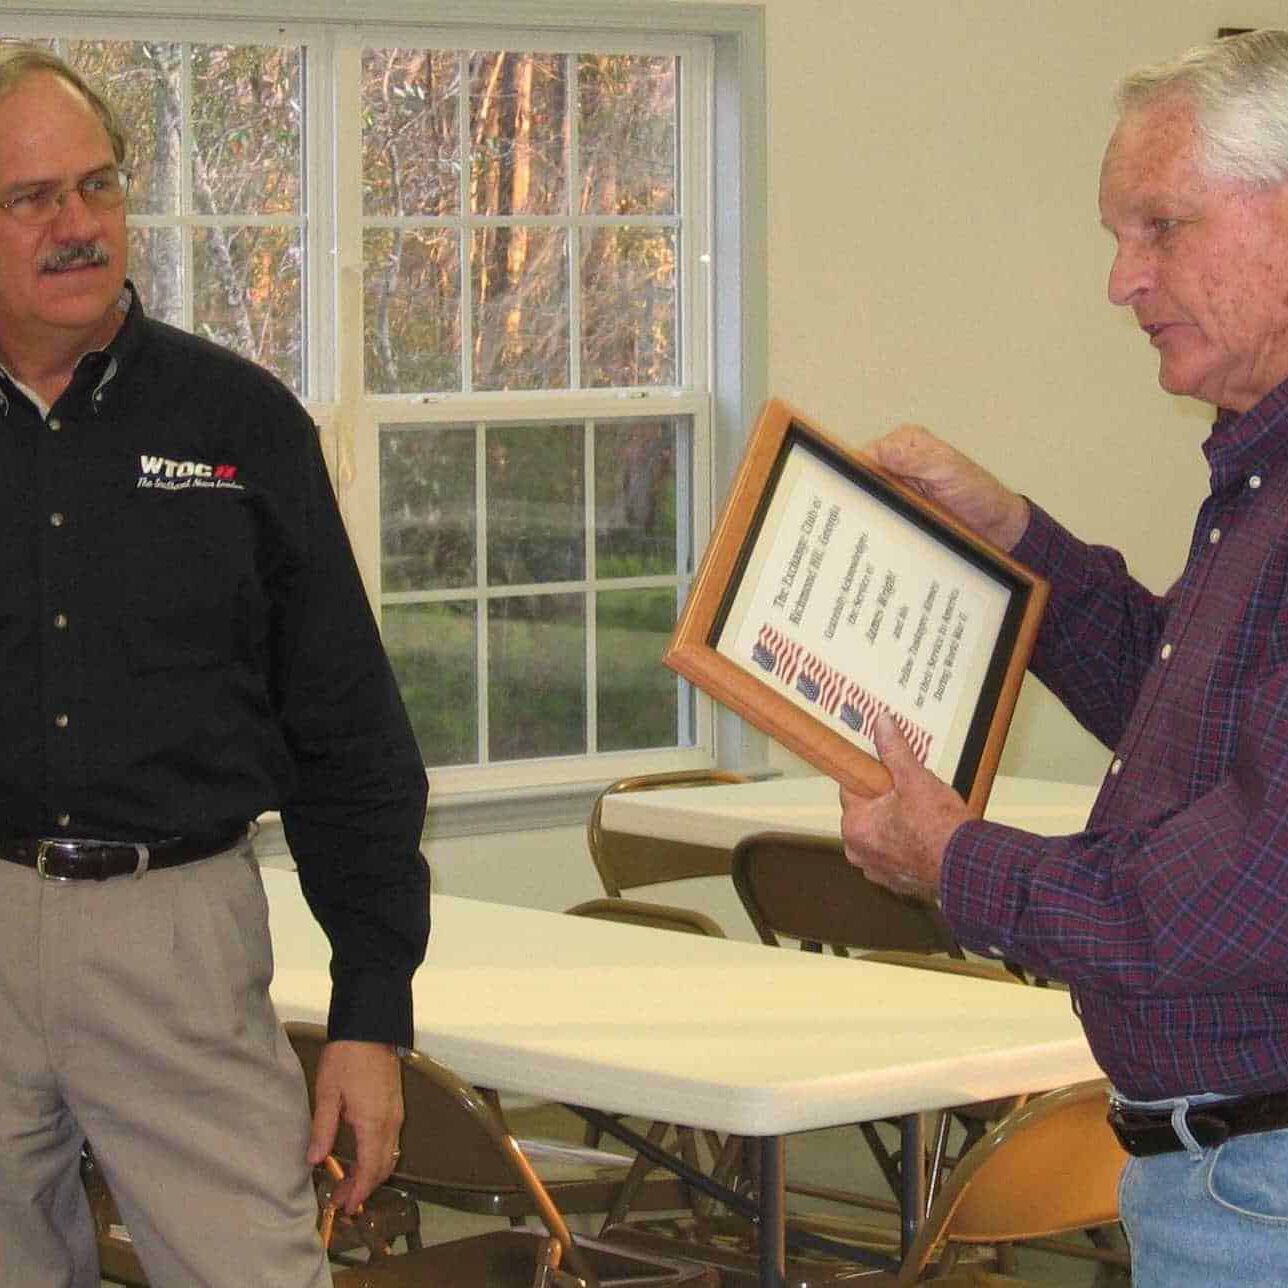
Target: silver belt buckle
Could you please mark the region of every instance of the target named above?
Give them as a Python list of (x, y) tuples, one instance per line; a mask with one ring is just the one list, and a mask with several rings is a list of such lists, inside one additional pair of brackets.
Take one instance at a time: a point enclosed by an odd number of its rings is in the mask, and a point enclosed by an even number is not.
[(46, 869), (46, 860), (51, 850), (57, 845), (56, 841), (43, 838), (37, 841), (36, 858), (36, 870), (41, 878), (48, 881), (69, 882), (72, 878), (51, 873)]

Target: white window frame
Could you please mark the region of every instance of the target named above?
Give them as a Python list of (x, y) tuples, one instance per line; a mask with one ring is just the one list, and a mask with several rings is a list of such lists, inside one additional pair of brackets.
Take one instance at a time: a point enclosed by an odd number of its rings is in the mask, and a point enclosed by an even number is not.
[[(710, 48), (713, 93), (697, 107), (711, 122), (685, 121), (693, 136), (713, 139), (705, 196), (711, 212), (706, 280), (682, 277), (681, 327), (710, 326), (710, 371), (692, 370), (687, 386), (673, 390), (587, 391), (550, 395), (552, 416), (689, 415), (694, 421), (694, 541), (699, 552), (742, 452), (746, 432), (767, 392), (767, 290), (765, 264), (764, 14), (760, 6), (617, 0), (528, 4), (519, 0), (291, 0), (276, 5), (272, 20), (247, 0), (120, 0), (100, 3), (21, 0), (0, 20), (10, 33), (139, 38), (130, 19), (149, 18), (148, 39), (304, 44), (332, 59), (358, 61), (362, 47), (408, 44), (485, 48), (539, 48), (542, 31), (594, 32), (600, 44), (624, 52), (657, 48), (658, 40), (693, 38), (686, 58)], [(347, 524), (372, 602), (379, 608), (378, 414), (380, 422), (456, 423), (484, 416), (533, 417), (544, 395), (487, 394), (365, 398), (361, 392), (362, 328), (331, 328), (328, 317), (362, 315), (361, 193), (340, 193), (336, 174), (359, 171), (361, 145), (358, 104), (327, 101), (317, 82), (318, 57), (306, 58), (307, 129), (332, 134), (334, 148), (307, 147), (310, 288), (306, 295), (306, 381)], [(607, 781), (624, 774), (715, 764), (757, 773), (767, 766), (767, 740), (698, 694), (696, 741), (692, 747), (431, 771), (431, 834), (451, 836), (584, 821), (589, 798)], [(356, 91), (358, 76), (339, 75), (340, 92)], [(317, 266), (334, 255), (337, 271), (323, 274)], [(688, 195), (693, 174), (686, 174), (680, 191)]]

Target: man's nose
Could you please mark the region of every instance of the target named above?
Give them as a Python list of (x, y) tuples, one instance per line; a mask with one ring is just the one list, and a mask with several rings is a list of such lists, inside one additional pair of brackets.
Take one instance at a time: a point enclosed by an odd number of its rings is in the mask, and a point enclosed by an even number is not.
[(53, 234), (61, 240), (75, 240), (97, 230), (99, 226), (99, 215), (89, 207), (78, 188), (70, 188), (58, 195), (58, 211), (51, 223)]
[(1152, 265), (1148, 254), (1130, 246), (1118, 244), (1108, 278), (1108, 298), (1114, 305), (1130, 305), (1139, 293), (1148, 289), (1152, 284)]

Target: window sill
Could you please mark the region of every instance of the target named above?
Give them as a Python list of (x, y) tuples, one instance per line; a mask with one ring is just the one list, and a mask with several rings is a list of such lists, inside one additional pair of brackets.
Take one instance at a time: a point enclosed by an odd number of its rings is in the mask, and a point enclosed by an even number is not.
[[(441, 796), (431, 794), (424, 835), (425, 843), (451, 838), (581, 826), (585, 825), (595, 798), (607, 783), (596, 781), (535, 788), (482, 790)], [(291, 861), (279, 813), (262, 814), (253, 845), (260, 862), (270, 866), (289, 865)]]

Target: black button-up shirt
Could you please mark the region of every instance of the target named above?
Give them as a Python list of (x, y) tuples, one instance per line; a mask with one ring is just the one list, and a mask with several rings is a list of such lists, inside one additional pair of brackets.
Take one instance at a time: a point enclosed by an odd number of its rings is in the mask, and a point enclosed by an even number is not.
[(288, 390), (262, 369), (212, 344), (145, 317), (132, 290), (128, 317), (108, 349), (84, 356), (70, 385), (46, 416), (13, 381), (0, 376), (0, 826), (3, 833), (148, 841), (217, 831), (279, 808), (306, 897), (334, 946), (331, 1036), (411, 1044), (410, 977), (423, 955), (428, 929), (428, 875), (419, 851), (426, 790), (423, 766), (374, 623), (327, 478), (314, 425)]

